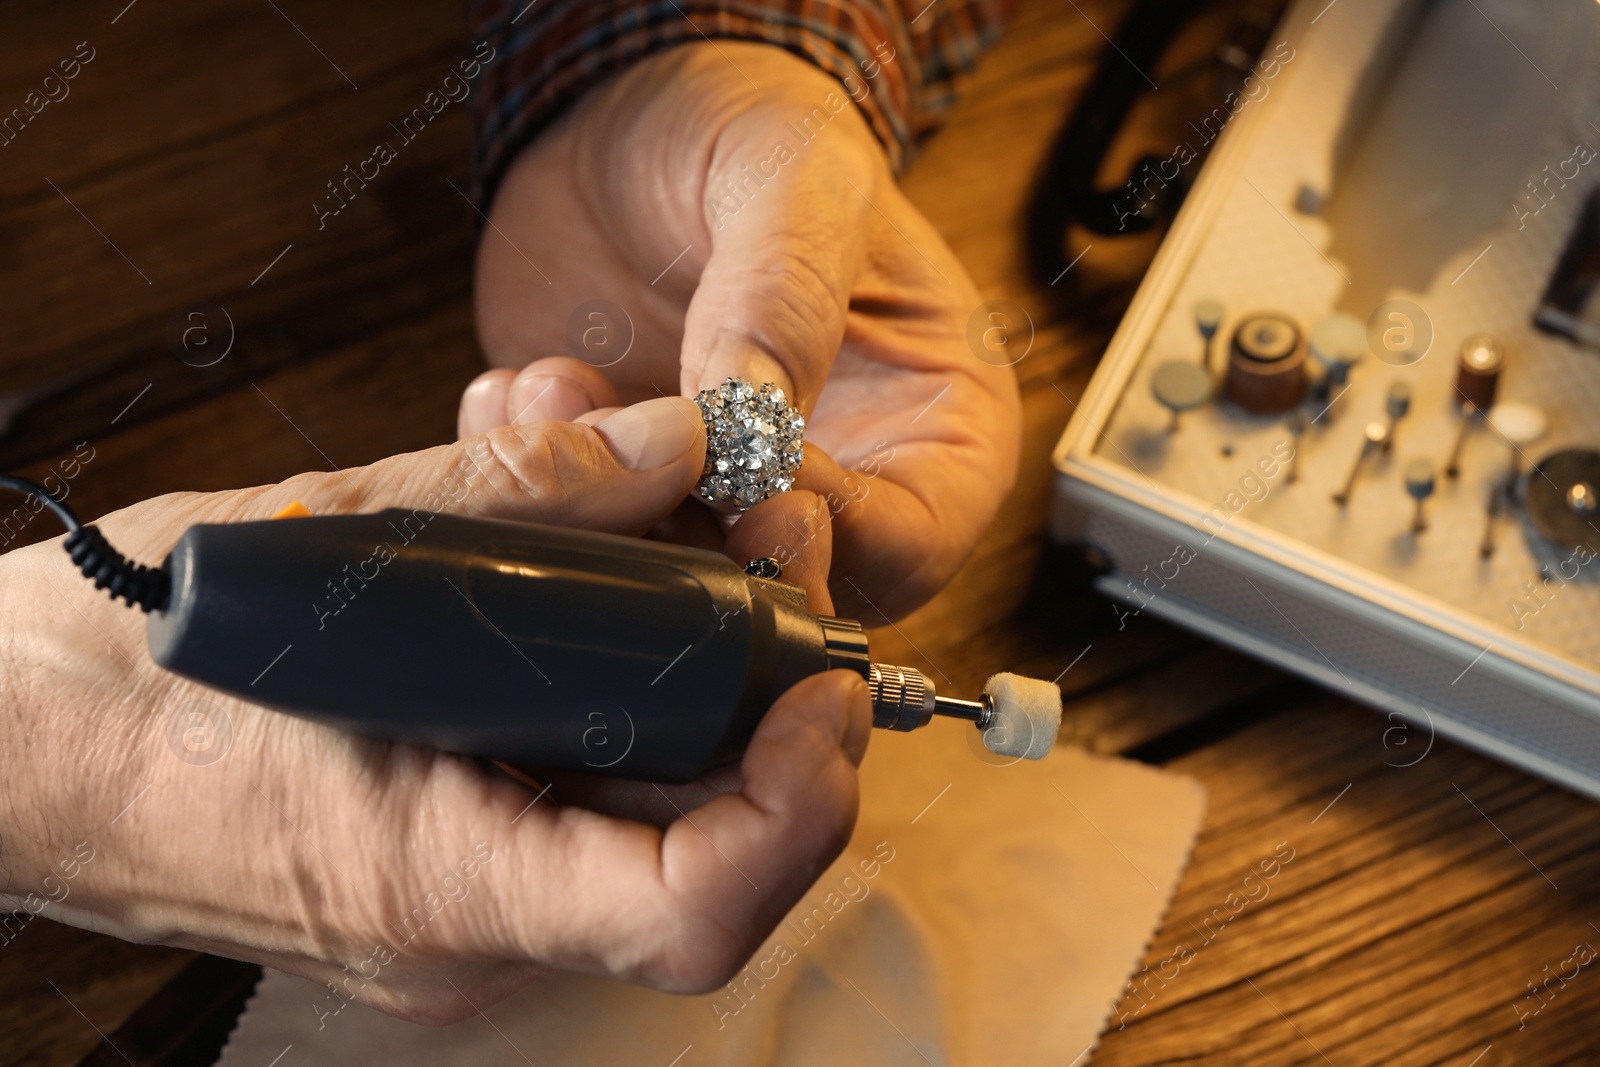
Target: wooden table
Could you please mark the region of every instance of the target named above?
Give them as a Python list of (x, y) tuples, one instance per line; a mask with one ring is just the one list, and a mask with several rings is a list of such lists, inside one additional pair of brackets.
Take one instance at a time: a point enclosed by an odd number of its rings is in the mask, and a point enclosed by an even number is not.
[[(1600, 820), (1592, 803), (1440, 740), (1412, 767), (1428, 739), (1389, 733), (1396, 723), (1145, 616), (1120, 629), (1107, 601), (1049, 578), (1041, 536), (1051, 491), (1049, 451), (1071, 414), (1127, 292), (1106, 296), (1100, 316), (1069, 315), (1026, 271), (1018, 232), (1035, 166), (1126, 6), (1123, 0), (1031, 0), (904, 184), (969, 266), (986, 297), (1015, 299), (1033, 312), (1039, 337), (1021, 365), (1027, 452), (1018, 486), (976, 556), (935, 603), (873, 638), (881, 654), (974, 688), (997, 665), (1050, 678), (1066, 667), (1067, 736), (1097, 752), (1125, 754), (1198, 777), (1211, 794), (1204, 830), (1167, 920), (1150, 947), (1142, 993), (1123, 1000), (1096, 1064), (1558, 1064), (1600, 1059), (1600, 977), (1583, 971), (1536, 1002), (1529, 994), (1583, 943), (1600, 944)], [(244, 486), (427, 446), (451, 437), (457, 392), (478, 370), (469, 300), (472, 214), (464, 199), (467, 133), (460, 109), (447, 110), (348, 211), (319, 233), (311, 206), (326, 181), (423, 96), (462, 48), (459, 5), (418, 0), (379, 4), (101, 2), (6, 9), (0, 107), (11, 108), (83, 40), (95, 51), (64, 100), (50, 105), (0, 151), (0, 380), (7, 389), (110, 359), (112, 368), (25, 415), (0, 445), (0, 469), (40, 475), (84, 439), (98, 454), (72, 498), (87, 517), (163, 492)], [(139, 1049), (242, 993), (236, 966), (211, 962), (150, 1001), (197, 957), (36, 922), (0, 950), (0, 1062), (38, 1064), (146, 1062)], [(1215, 911), (1282, 842), (1295, 852), (1264, 898), (1219, 922)], [(217, 346), (230, 334), (235, 344), (216, 366), (173, 342), (175, 329), (202, 324)]]

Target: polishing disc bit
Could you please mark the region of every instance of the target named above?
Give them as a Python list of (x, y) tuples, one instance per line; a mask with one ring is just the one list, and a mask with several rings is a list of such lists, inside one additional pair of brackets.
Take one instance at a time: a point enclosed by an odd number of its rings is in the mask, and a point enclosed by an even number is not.
[(1584, 449), (1571, 449), (1556, 452), (1542, 459), (1528, 478), (1525, 501), (1528, 519), (1542, 537), (1565, 551), (1574, 552), (1583, 547), (1600, 547), (1600, 452)]

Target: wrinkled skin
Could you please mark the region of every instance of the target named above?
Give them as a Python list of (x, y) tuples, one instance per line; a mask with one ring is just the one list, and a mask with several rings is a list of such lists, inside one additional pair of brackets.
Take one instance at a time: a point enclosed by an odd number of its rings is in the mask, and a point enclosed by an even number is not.
[[(1011, 371), (977, 358), (965, 335), (979, 297), (950, 251), (894, 185), (881, 149), (832, 79), (770, 46), (722, 42), (680, 47), (642, 62), (593, 92), (515, 161), (491, 208), (477, 269), (478, 328), (493, 369), (462, 396), (460, 443), (341, 472), (303, 475), (275, 487), (163, 497), (107, 516), (98, 523), (130, 558), (157, 561), (191, 522), (262, 519), (297, 498), (319, 514), (421, 505), (470, 457), (480, 475), (443, 510), (636, 534), (648, 531), (726, 550), (736, 560), (779, 554), (816, 609), (841, 612), (901, 615), (934, 594), (967, 555), (1015, 475), (1018, 403)], [(106, 599), (74, 572), (56, 540), (0, 556), (0, 904), (108, 933), (255, 960), (335, 986), (317, 1010), (331, 1015), (349, 998), (418, 1022), (468, 1018), (548, 968), (574, 969), (682, 992), (711, 990), (735, 972), (844, 845), (854, 821), (871, 713), (861, 679), (839, 671), (796, 685), (763, 720), (741, 764), (680, 789), (559, 777), (543, 792), (483, 762), (365, 739), (215, 695), (150, 664), (140, 614)], [(678, 398), (730, 375), (782, 384), (812, 421), (800, 488), (730, 521), (684, 500), (699, 476), (705, 443), (694, 407)], [(623, 306), (637, 335), (626, 359), (602, 370), (570, 356), (566, 319), (591, 298)], [(199, 699), (232, 728), (224, 753), (188, 750), (180, 716)], [(776, 177), (709, 208), (721, 183), (764, 165)], [(815, 139), (802, 147), (788, 128), (822, 106)], [(780, 164), (768, 162), (781, 138), (797, 150)]]
[[(137, 941), (165, 943), (253, 960), (336, 986), (316, 1009), (328, 1020), (350, 998), (420, 1022), (465, 1019), (550, 967), (607, 975), (672, 991), (710, 990), (737, 970), (846, 842), (856, 814), (856, 771), (871, 729), (864, 682), (844, 671), (813, 677), (787, 693), (763, 720), (741, 764), (685, 788), (557, 783), (542, 795), (487, 763), (359, 737), (214, 694), (153, 666), (145, 649), (143, 615), (98, 592), (75, 571), (57, 539), (0, 556), (0, 784), (0, 905)], [(451, 487), (450, 512), (639, 534), (681, 502), (700, 471), (705, 441), (691, 402), (677, 397), (639, 405), (597, 426), (537, 422), (348, 471), (302, 475), (275, 487), (162, 497), (104, 517), (99, 527), (130, 558), (157, 561), (190, 523), (263, 519), (297, 498), (318, 514), (421, 506), (440, 486)], [(797, 492), (753, 510), (727, 545), (737, 558), (768, 554), (773, 536), (810, 522), (815, 531), (790, 573), (825, 611), (829, 532), (819, 498)], [(221, 755), (193, 748), (173, 723), (201, 698), (231, 724), (231, 742)], [(477, 473), (462, 481), (464, 456)], [(6, 936), (31, 936), (13, 923)]]
[[(596, 90), (516, 158), (494, 198), (477, 259), (476, 300), (480, 339), (492, 366), (462, 397), (460, 424), (466, 435), (510, 422), (574, 418), (653, 396), (694, 393), (731, 375), (781, 384), (809, 418), (807, 456), (798, 485), (824, 496), (835, 515), (833, 593), (841, 611), (875, 622), (905, 614), (939, 591), (967, 556), (1014, 479), (1020, 434), (1016, 383), (1005, 358), (969, 345), (968, 325), (982, 301), (953, 252), (895, 185), (884, 152), (838, 80), (771, 45), (721, 41), (680, 46), (641, 62)], [(610, 301), (632, 321), (633, 345), (618, 361), (626, 325), (573, 352), (565, 338), (574, 312), (593, 299)], [(667, 536), (715, 545), (718, 525), (699, 507), (680, 511)], [(855, 92), (876, 91), (864, 76)], [(796, 134), (809, 119), (810, 143)]]

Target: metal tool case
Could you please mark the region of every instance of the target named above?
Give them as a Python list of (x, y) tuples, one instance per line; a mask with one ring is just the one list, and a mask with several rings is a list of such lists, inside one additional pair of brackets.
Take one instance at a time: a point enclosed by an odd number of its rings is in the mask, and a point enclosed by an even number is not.
[[(1421, 758), (1432, 730), (1600, 798), (1600, 511), (1589, 551), (1551, 541), (1531, 515), (1530, 490), (1555, 452), (1600, 449), (1600, 353), (1534, 327), (1539, 301), (1599, 179), (1600, 11), (1594, 0), (1311, 0), (1293, 7), (1280, 29), (1277, 69), (1257, 67), (1256, 86), (1195, 125), (1195, 137), (1222, 136), (1057, 448), (1056, 538), (1097, 548), (1111, 567), (1097, 582), (1126, 626), (1147, 610), (1421, 725), (1403, 762)], [(1242, 322), (1270, 311), (1297, 325), (1309, 375), (1305, 400), (1261, 415), (1243, 409), (1224, 365), (1259, 366), (1229, 350)], [(1497, 399), (1544, 413), (1544, 433), (1513, 443), (1459, 402), (1458, 353), (1486, 334), (1508, 353)], [(1180, 415), (1151, 389), (1157, 367), (1180, 360), (1204, 364), (1223, 395)], [(1339, 312), (1362, 325), (1370, 346), (1345, 376), (1315, 343), (1320, 323)], [(1457, 478), (1439, 474), (1420, 532), (1401, 471), (1420, 458), (1443, 470), (1467, 421)], [(1196, 329), (1196, 304), (1213, 299), (1226, 311), (1213, 340)], [(1384, 412), (1396, 381), (1410, 389), (1410, 408), (1399, 420)], [(1361, 464), (1346, 504), (1333, 499), (1355, 464)], [(1387, 444), (1363, 444), (1372, 425), (1388, 428)], [(1582, 517), (1582, 486), (1564, 486)]]

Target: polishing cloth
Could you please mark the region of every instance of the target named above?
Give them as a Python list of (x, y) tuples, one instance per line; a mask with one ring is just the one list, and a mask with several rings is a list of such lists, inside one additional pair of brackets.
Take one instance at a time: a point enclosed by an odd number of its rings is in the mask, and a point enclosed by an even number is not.
[(729, 985), (707, 996), (674, 996), (593, 977), (550, 973), (474, 1019), (439, 1029), (403, 1022), (353, 1003), (325, 1018), (326, 987), (269, 969), (219, 1061), (221, 1067), (287, 1067), (381, 1063), (388, 1067), (452, 1063), (505, 1067), (633, 1063), (666, 1067), (902, 1067), (1083, 1067), (1164, 914), (1199, 829), (1205, 795), (1193, 779), (1064, 747), (1035, 763), (987, 753), (977, 729), (958, 721), (938, 721), (917, 733), (876, 733), (862, 768), (862, 812), (849, 846)]

